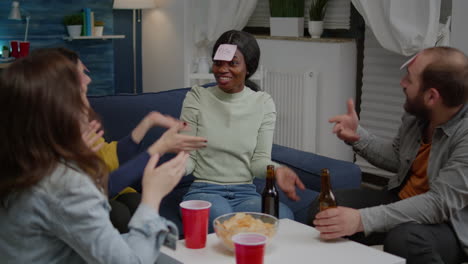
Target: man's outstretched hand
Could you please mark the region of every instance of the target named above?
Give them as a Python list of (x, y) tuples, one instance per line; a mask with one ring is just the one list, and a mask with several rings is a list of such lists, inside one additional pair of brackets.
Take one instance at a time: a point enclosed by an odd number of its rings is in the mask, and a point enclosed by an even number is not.
[(352, 99), (348, 99), (347, 104), (347, 108), (348, 110), (346, 114), (335, 116), (329, 119), (329, 123), (335, 123), (333, 128), (333, 132), (342, 140), (349, 142), (354, 142), (359, 140), (359, 136), (357, 133), (357, 129), (359, 121), (357, 114), (355, 110), (354, 103)]

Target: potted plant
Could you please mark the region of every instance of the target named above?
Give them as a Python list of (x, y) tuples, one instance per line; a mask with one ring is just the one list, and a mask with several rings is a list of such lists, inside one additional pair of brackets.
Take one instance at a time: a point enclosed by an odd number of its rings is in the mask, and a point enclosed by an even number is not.
[(71, 14), (73, 15), (68, 15), (63, 18), (63, 22), (66, 27), (67, 27), (68, 33), (70, 37), (77, 37), (81, 35), (83, 23), (83, 19), (82, 14)]
[(312, 0), (311, 5), (309, 11), (309, 17), (308, 30), (312, 38), (320, 38), (321, 35), (323, 31), (323, 21), (326, 11), (328, 0)]
[(269, 0), (270, 10), (270, 32), (272, 36), (290, 36), (299, 37), (304, 35), (304, 0)]
[(104, 23), (103, 21), (96, 21), (94, 22), (94, 26), (93, 35), (96, 36), (101, 36), (103, 35)]
[(10, 55), (10, 51), (8, 46), (3, 46), (2, 51), (2, 57), (4, 58), (8, 58)]

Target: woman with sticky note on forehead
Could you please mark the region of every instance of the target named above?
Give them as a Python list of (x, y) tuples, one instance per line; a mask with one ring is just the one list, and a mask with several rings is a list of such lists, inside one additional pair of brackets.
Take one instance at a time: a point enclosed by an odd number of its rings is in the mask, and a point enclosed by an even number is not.
[[(206, 87), (194, 86), (188, 93), (184, 101), (181, 118), (192, 127), (190, 134), (204, 137), (209, 141), (206, 148), (192, 152), (186, 168), (186, 174), (194, 173), (195, 180), (183, 200), (204, 200), (213, 203), (210, 212), (210, 230), (212, 230), (212, 221), (218, 216), (226, 213), (250, 211), (251, 212), (261, 212), (261, 197), (253, 183), (254, 178), (264, 179), (267, 165), (276, 164), (277, 186), (292, 200), (299, 200), (295, 187), (305, 190), (304, 185), (298, 177), (291, 169), (274, 163), (271, 159), (271, 153), (276, 117), (275, 105), (270, 95), (261, 91), (259, 87), (249, 79), (257, 69), (260, 57), (260, 50), (256, 40), (251, 34), (241, 31), (231, 30), (222, 34), (216, 42), (213, 48), (213, 64), (212, 69), (216, 82), (216, 86)], [(294, 219), (294, 215), (289, 207), (280, 203), (279, 217)]]

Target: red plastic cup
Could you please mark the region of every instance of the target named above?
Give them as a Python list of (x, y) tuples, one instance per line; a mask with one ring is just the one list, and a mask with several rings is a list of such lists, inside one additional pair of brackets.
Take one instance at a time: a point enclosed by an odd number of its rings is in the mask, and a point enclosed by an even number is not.
[(198, 200), (188, 200), (190, 201), (185, 201), (180, 204), (182, 215), (183, 228), (185, 239), (185, 244), (187, 248), (196, 249), (204, 248), (206, 244), (207, 235), (208, 231), (208, 224), (209, 214), (211, 203), (206, 201)]
[(19, 41), (10, 41), (11, 53), (11, 57), (13, 57), (18, 58), (19, 56)]
[(19, 57), (24, 57), (28, 56), (30, 48), (30, 42), (26, 41), (23, 41), (19, 42), (20, 49), (19, 50)]
[(261, 234), (255, 233), (240, 233), (235, 235), (231, 238), (234, 243), (235, 247), (236, 264), (263, 264), (264, 257), (265, 251), (265, 245), (267, 241), (267, 236)]

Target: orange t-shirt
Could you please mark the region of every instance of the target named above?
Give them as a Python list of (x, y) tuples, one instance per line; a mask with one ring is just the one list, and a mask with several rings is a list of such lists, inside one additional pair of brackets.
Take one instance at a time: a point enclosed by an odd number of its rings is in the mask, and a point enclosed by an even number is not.
[(418, 151), (418, 153), (411, 167), (410, 171), (410, 175), (405, 184), (398, 194), (401, 199), (409, 198), (410, 197), (427, 192), (429, 189), (429, 184), (427, 174), (427, 169), (429, 157), (431, 147), (431, 143), (427, 144), (422, 143)]

